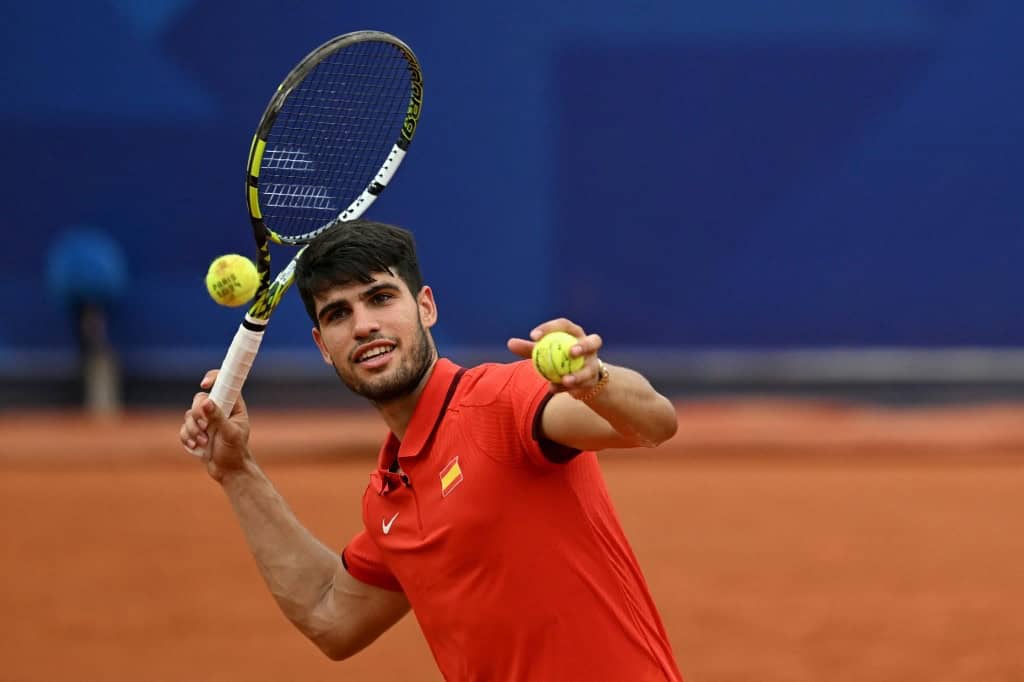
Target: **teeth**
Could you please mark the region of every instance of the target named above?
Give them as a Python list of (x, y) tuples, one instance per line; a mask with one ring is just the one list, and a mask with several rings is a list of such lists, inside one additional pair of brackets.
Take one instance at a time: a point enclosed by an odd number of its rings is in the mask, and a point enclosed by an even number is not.
[(373, 358), (391, 351), (393, 349), (390, 347), (377, 347), (379, 348), (372, 349), (363, 354), (360, 358), (360, 362)]

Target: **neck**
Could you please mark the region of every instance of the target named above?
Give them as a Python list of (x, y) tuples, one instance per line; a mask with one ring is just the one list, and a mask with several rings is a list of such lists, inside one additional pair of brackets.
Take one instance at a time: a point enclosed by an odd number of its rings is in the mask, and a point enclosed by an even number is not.
[(420, 397), (431, 376), (437, 362), (437, 355), (435, 354), (429, 367), (414, 390), (406, 395), (386, 403), (372, 403), (387, 425), (389, 429), (400, 441), (404, 439), (408, 426)]

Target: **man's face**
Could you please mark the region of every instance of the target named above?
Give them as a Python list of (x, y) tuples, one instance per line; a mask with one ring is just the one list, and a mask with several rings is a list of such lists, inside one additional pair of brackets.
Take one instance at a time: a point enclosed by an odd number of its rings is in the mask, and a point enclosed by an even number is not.
[(378, 404), (387, 403), (410, 394), (418, 385), (434, 359), (434, 345), (427, 331), (436, 321), (436, 310), (431, 290), (425, 286), (417, 295), (413, 295), (402, 280), (390, 272), (374, 274), (374, 280), (366, 284), (359, 282), (332, 288), (315, 299), (319, 329), (313, 328), (313, 337), (325, 361), (333, 365), (338, 376), (354, 392)]

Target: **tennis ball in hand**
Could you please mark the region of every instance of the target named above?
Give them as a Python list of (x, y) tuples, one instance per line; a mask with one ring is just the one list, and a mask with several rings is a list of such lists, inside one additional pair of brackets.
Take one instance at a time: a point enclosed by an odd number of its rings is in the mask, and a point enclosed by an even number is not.
[(259, 277), (256, 265), (249, 259), (239, 254), (227, 254), (217, 258), (211, 263), (205, 280), (208, 291), (212, 297), (218, 304), (231, 307), (241, 306), (250, 300), (255, 293), (259, 283)]
[(560, 383), (562, 377), (577, 371), (583, 367), (585, 361), (583, 357), (574, 357), (570, 355), (571, 348), (579, 343), (577, 338), (563, 331), (555, 331), (544, 335), (534, 346), (532, 356), (534, 367), (547, 380), (554, 383)]

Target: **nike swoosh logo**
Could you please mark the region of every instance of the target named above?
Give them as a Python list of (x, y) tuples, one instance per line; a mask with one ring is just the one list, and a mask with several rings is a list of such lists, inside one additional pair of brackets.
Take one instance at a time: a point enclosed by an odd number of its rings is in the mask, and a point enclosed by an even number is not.
[(400, 512), (396, 512), (391, 518), (390, 520), (386, 521), (382, 520), (382, 530), (385, 535), (389, 534), (393, 524)]

